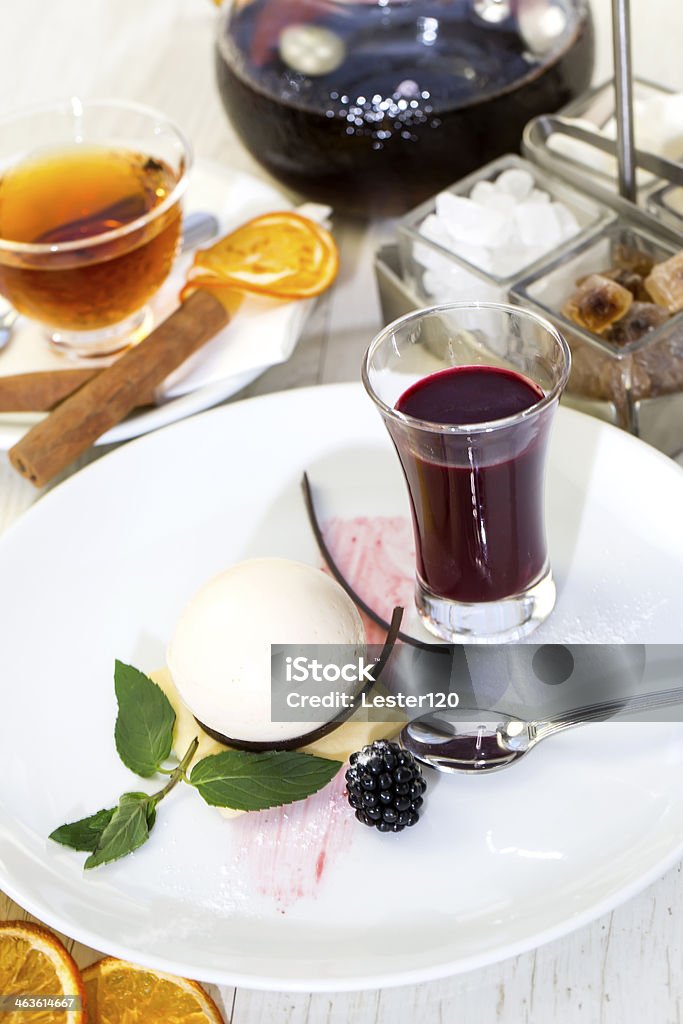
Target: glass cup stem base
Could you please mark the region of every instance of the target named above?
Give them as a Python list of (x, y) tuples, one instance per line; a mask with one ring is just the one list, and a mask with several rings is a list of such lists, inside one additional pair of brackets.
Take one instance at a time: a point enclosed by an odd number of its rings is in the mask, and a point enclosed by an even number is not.
[(556, 586), (549, 566), (543, 576), (522, 592), (496, 601), (475, 603), (459, 602), (438, 596), (430, 591), (418, 577), (416, 581), (415, 598), (418, 613), (427, 630), (439, 638), (452, 643), (495, 644), (520, 640), (532, 633), (547, 617), (554, 607), (556, 596)]
[(139, 342), (150, 330), (152, 323), (152, 312), (148, 307), (144, 307), (125, 320), (106, 328), (84, 331), (52, 330), (48, 331), (48, 338), (53, 348), (63, 355), (74, 358), (98, 358), (111, 355)]

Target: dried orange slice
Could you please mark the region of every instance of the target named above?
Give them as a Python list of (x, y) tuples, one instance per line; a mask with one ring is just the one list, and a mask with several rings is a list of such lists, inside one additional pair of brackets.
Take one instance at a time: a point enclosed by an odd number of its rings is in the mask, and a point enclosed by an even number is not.
[(234, 286), (222, 284), (215, 276), (207, 275), (198, 275), (190, 278), (184, 285), (179, 293), (179, 302), (183, 303), (196, 291), (201, 288), (209, 288), (211, 292), (226, 309), (231, 319), (236, 314), (244, 298), (244, 292), (236, 290)]
[(244, 291), (239, 291), (232, 285), (227, 285), (219, 280), (215, 275), (207, 275), (197, 274), (189, 278), (179, 293), (179, 300), (182, 304), (196, 291), (201, 288), (211, 289), (211, 294), (221, 302), (232, 318), (239, 308), (244, 297)]
[[(0, 996), (16, 996), (26, 1003), (11, 1010), (4, 1002), (0, 1018), (4, 1024), (64, 1024), (85, 1024), (87, 1017), (85, 1010), (81, 1008), (84, 995), (83, 983), (75, 962), (59, 940), (48, 930), (32, 923), (20, 921), (0, 922)], [(77, 1010), (62, 1009), (59, 1005), (61, 997), (77, 997)]]
[(284, 299), (300, 299), (318, 295), (332, 283), (338, 271), (338, 251), (334, 240), (328, 231), (309, 219), (293, 212), (286, 211), (272, 213), (255, 218), (235, 230), (209, 248), (196, 253), (188, 285), (193, 287), (220, 288), (228, 287), (243, 291), (254, 292)]
[(113, 958), (105, 958), (83, 970), (90, 1024), (164, 1024), (224, 1024), (224, 1019), (215, 1003), (197, 982), (162, 973)]

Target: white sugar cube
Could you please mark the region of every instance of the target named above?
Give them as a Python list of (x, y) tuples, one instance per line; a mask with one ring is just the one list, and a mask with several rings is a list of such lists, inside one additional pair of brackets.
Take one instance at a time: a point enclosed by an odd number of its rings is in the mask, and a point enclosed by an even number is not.
[(473, 187), (470, 193), (469, 198), (474, 202), (480, 205), (485, 206), (489, 205), (491, 198), (497, 196), (497, 190), (492, 182), (487, 180), (479, 180)]
[(516, 273), (524, 268), (528, 262), (528, 249), (519, 242), (511, 243), (496, 250), (492, 254), (492, 262), (491, 273), (499, 277), (504, 278)]
[(527, 170), (523, 168), (509, 168), (501, 173), (496, 180), (496, 187), (498, 191), (511, 195), (520, 202), (526, 199), (531, 192), (534, 186), (534, 179), (532, 174)]
[(480, 205), (467, 198), (445, 192), (438, 195), (436, 199), (436, 213), (448, 232), (453, 242), (463, 242), (481, 246), (495, 245), (502, 235), (506, 237), (509, 232), (505, 217), (497, 211)]
[(550, 203), (550, 196), (546, 191), (534, 188), (529, 195), (527, 200), (528, 202), (545, 203)]
[(541, 258), (547, 257), (548, 253), (548, 247), (544, 244), (534, 246), (527, 246), (524, 251), (525, 253), (525, 268), (531, 265)]
[(419, 233), (434, 242), (447, 248), (451, 245), (448, 233), (441, 220), (435, 214), (429, 214), (422, 222), (419, 227)]
[(430, 246), (424, 243), (414, 242), (412, 248), (413, 257), (416, 263), (423, 267), (438, 273), (446, 272), (452, 265), (452, 261), (446, 254), (442, 254)]
[(434, 270), (426, 270), (423, 276), (422, 283), (422, 288), (424, 295), (439, 302), (445, 302), (452, 301), (458, 289), (458, 277), (450, 274), (446, 271), (440, 273)]
[(519, 204), (513, 213), (521, 241), (526, 246), (545, 246), (547, 251), (563, 239), (563, 231), (556, 212), (551, 204), (532, 202), (527, 202)]
[[(452, 266), (452, 262), (445, 254), (441, 254), (430, 246), (416, 242), (413, 245), (413, 257), (417, 263), (436, 272), (447, 271)], [(450, 251), (452, 250), (451, 240), (442, 222), (435, 215), (431, 214), (426, 217), (419, 227), (419, 233), (424, 237)]]
[(517, 201), (513, 196), (507, 193), (499, 191), (493, 182), (486, 180), (481, 180), (475, 184), (468, 197), (474, 202), (481, 206), (496, 210), (506, 216), (512, 212)]
[[(512, 168), (500, 174), (496, 182), (481, 180), (474, 185), (468, 197), (445, 191), (436, 197), (435, 212), (424, 219), (418, 230), (423, 236), (483, 272), (505, 279), (524, 270), (558, 245), (579, 232), (580, 226), (573, 212), (564, 203), (554, 200), (546, 190), (535, 187), (533, 175), (522, 168)], [(472, 290), (479, 278), (429, 246), (413, 243), (414, 258), (425, 268), (424, 282), (426, 294), (440, 299), (465, 290)]]
[(518, 201), (511, 194), (496, 192), (487, 201), (486, 205), (490, 208), (495, 210), (502, 214), (507, 219), (509, 219)]
[[(559, 132), (555, 132), (550, 135), (547, 145), (549, 149), (558, 154), (589, 168), (612, 177), (616, 177), (616, 162), (615, 158), (598, 150), (590, 144), (574, 139)], [(595, 124), (589, 120), (576, 118), (573, 122), (578, 126), (595, 132)], [(609, 137), (614, 137), (615, 132), (610, 133), (605, 125), (601, 131)]]
[(483, 300), (490, 298), (492, 286), (475, 275), (468, 272), (462, 268), (457, 267), (447, 273), (439, 273), (432, 271), (426, 271), (423, 277), (422, 287), (425, 295), (430, 299), (441, 302), (476, 299)]
[(683, 93), (661, 96), (654, 96), (640, 104), (636, 103), (635, 113), (638, 139), (641, 148), (650, 150), (673, 160), (678, 160), (683, 152), (683, 129), (681, 119), (683, 112)]
[(427, 269), (423, 279), (422, 286), (426, 296), (438, 302), (503, 302), (505, 298), (504, 294), (494, 285), (489, 284), (466, 270), (460, 269), (450, 274), (439, 274)]
[(565, 240), (572, 237), (579, 232), (580, 226), (573, 212), (563, 203), (557, 202), (553, 202), (552, 207), (558, 219), (562, 232), (562, 238)]
[(491, 267), (491, 250), (486, 247), (472, 244), (467, 242), (457, 241), (452, 244), (452, 251), (461, 258), (482, 270), (489, 271)]

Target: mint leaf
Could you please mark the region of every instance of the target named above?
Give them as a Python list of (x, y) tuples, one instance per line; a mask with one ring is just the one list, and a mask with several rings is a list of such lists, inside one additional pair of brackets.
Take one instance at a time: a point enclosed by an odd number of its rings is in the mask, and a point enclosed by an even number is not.
[(102, 833), (111, 820), (115, 812), (115, 808), (101, 810), (92, 815), (74, 822), (63, 825), (52, 832), (49, 838), (61, 844), (80, 851), (92, 852), (96, 849)]
[(86, 860), (84, 866), (86, 870), (121, 858), (137, 849), (145, 843), (149, 836), (148, 811), (149, 798), (144, 794), (129, 793), (123, 795), (110, 821), (104, 829), (95, 850)]
[(132, 800), (147, 801), (146, 812), (146, 818), (149, 831), (151, 831), (156, 820), (156, 804), (160, 798), (158, 794), (149, 795), (141, 792), (130, 792), (122, 795), (120, 799), (121, 804)]
[(258, 754), (241, 751), (226, 751), (204, 758), (195, 765), (189, 779), (206, 802), (212, 805), (247, 811), (260, 810), (301, 800), (327, 785), (342, 766), (341, 762), (298, 752), (272, 751)]
[(160, 687), (140, 671), (117, 660), (115, 664), (115, 690), (119, 708), (115, 729), (116, 748), (123, 763), (134, 772), (143, 777), (153, 776), (171, 753), (175, 720), (176, 716), (170, 703)]

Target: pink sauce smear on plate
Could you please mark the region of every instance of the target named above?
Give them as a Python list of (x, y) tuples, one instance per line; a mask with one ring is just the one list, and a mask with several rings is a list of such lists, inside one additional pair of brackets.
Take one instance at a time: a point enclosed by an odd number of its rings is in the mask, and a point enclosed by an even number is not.
[[(333, 863), (349, 846), (359, 826), (346, 799), (343, 769), (325, 789), (301, 802), (267, 811), (246, 814), (232, 823), (236, 844), (235, 867), (248, 872), (258, 893), (274, 901), (282, 914), (298, 900), (315, 898)], [(360, 597), (384, 619), (388, 620), (395, 605), (407, 606), (412, 601), (413, 585), (414, 545), (410, 521), (403, 517), (359, 517), (350, 520), (330, 519), (324, 525), (325, 540), (339, 569)], [(368, 643), (383, 643), (384, 630), (364, 618)]]

